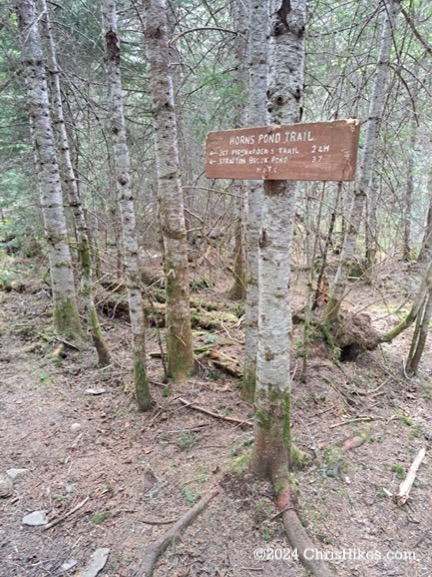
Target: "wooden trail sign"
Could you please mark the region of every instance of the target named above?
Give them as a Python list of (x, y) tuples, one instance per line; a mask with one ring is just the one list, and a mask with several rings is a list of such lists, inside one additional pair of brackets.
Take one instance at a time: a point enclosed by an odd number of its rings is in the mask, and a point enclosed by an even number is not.
[(208, 133), (206, 141), (206, 177), (216, 179), (326, 181), (353, 181), (355, 177), (359, 131), (359, 120), (353, 119), (327, 122), (246, 128)]

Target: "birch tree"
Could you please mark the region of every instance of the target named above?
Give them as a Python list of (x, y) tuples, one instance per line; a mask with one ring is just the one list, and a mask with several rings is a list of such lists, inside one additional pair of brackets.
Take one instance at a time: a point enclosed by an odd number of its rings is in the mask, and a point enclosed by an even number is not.
[(44, 66), (38, 22), (34, 0), (20, 0), (16, 6), (21, 35), (23, 75), (26, 83), (28, 110), (31, 122), (34, 145), (38, 162), (38, 172), (41, 192), (40, 199), (43, 214), (48, 253), (52, 289), (54, 326), (59, 333), (69, 338), (78, 338), (82, 336), (82, 329), (77, 305), (72, 263), (63, 204), (63, 198), (53, 130), (51, 122), (46, 74)]
[[(374, 77), (374, 82), (371, 96), (361, 163), (356, 179), (354, 193), (338, 267), (330, 292), (330, 296), (324, 315), (325, 322), (334, 322), (337, 318), (346, 288), (350, 267), (355, 253), (356, 243), (360, 228), (366, 199), (374, 191), (370, 186), (379, 133), (380, 122), (382, 117), (386, 93), (386, 88), (390, 67), (390, 60), (396, 15), (400, 7), (399, 0), (383, 0), (384, 11), (380, 49)], [(372, 207), (375, 201), (370, 201)]]
[[(260, 233), (261, 215), (263, 199), (263, 185), (261, 181), (250, 181), (247, 192), (247, 222), (246, 226), (247, 266), (246, 300), (245, 319), (245, 351), (243, 377), (243, 397), (251, 402), (254, 398), (256, 378), (256, 363), (258, 332), (258, 245)], [(267, 113), (266, 100), (262, 97), (267, 91), (267, 43), (268, 17), (270, 8), (268, 0), (252, 0), (250, 4), (248, 57), (249, 63), (249, 88), (248, 123), (252, 126), (267, 125)]]
[[(292, 444), (291, 425), (291, 379), (290, 372), (291, 324), (290, 265), (293, 229), (296, 210), (296, 183), (292, 181), (268, 181), (264, 181), (264, 199), (259, 248), (259, 324), (255, 405), (255, 437), (251, 465), (254, 472), (271, 480), (278, 495), (278, 501), (291, 545), (296, 548), (303, 563), (315, 576), (326, 577), (331, 575), (322, 561), (306, 559), (305, 552), (312, 544), (295, 513), (292, 503), (289, 484), (289, 471), (299, 461), (299, 453)], [(305, 48), (304, 44), (306, 0), (271, 0), (271, 31), (269, 88), (267, 93), (271, 125), (299, 123), (301, 115), (300, 104), (303, 92)]]
[(189, 298), (189, 281), (187, 251), (187, 243), (178, 148), (176, 115), (175, 113), (172, 78), (169, 63), (167, 8), (166, 0), (144, 0), (145, 14), (145, 38), (152, 103), (153, 121), (155, 136), (156, 162), (158, 181), (158, 195), (161, 227), (163, 239), (166, 295), (167, 367), (169, 375), (176, 381), (185, 380), (192, 372), (194, 364)]
[[(256, 408), (256, 425), (253, 466), (256, 471), (270, 477), (275, 483), (280, 478), (284, 479), (292, 459), (290, 412), (291, 396), (290, 363), (290, 296), (289, 292), (291, 247), (295, 212), (296, 182), (267, 180), (264, 184), (263, 210), (259, 244), (259, 324), (257, 357)], [(271, 124), (288, 124), (300, 122), (300, 101), (303, 90), (304, 66), (304, 38), (305, 0), (298, 0), (294, 3), (273, 1), (269, 4), (272, 10), (270, 68), (269, 87), (267, 93)]]
[(132, 187), (129, 153), (126, 136), (120, 64), (120, 45), (117, 28), (116, 0), (102, 0), (102, 16), (108, 78), (111, 128), (114, 152), (113, 159), (115, 168), (118, 202), (120, 211), (125, 270), (127, 283), (129, 311), (132, 331), (134, 378), (136, 397), (139, 409), (143, 411), (148, 410), (154, 403), (150, 393), (146, 369), (145, 326), (140, 279), (140, 272), (133, 192)]
[(86, 221), (72, 161), (68, 137), (64, 118), (60, 79), (60, 72), (57, 61), (56, 47), (52, 33), (50, 19), (46, 0), (39, 0), (41, 9), (41, 20), (42, 32), (45, 42), (49, 75), (51, 80), (50, 85), (51, 105), (53, 126), (57, 141), (57, 146), (60, 163), (60, 172), (63, 188), (69, 199), (74, 215), (78, 245), (78, 250), (81, 268), (81, 292), (86, 310), (88, 324), (101, 366), (107, 366), (110, 362), (110, 356), (102, 332), (93, 298), (92, 279), (93, 274), (91, 253)]

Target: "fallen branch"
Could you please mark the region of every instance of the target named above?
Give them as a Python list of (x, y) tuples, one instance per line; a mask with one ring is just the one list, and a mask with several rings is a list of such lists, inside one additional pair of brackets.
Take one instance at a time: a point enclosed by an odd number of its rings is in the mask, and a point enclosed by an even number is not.
[(62, 516), (55, 519), (54, 520), (43, 527), (43, 531), (51, 528), (63, 521), (80, 509), (88, 502), (90, 498), (86, 496), (86, 498), (72, 509)]
[(253, 422), (246, 420), (241, 420), (233, 417), (225, 416), (213, 412), (203, 408), (190, 402), (186, 400), (181, 397), (177, 398), (183, 405), (187, 407), (201, 412), (205, 414), (213, 417), (219, 419), (234, 423), (238, 425), (243, 426), (253, 427)]
[(147, 547), (144, 554), (144, 559), (135, 574), (136, 577), (151, 577), (158, 558), (166, 549), (171, 543), (179, 538), (181, 534), (193, 521), (221, 491), (221, 487), (217, 487), (193, 507), (180, 519), (164, 534), (158, 539)]
[(243, 371), (241, 366), (238, 360), (231, 356), (223, 353), (219, 350), (211, 349), (208, 354), (208, 357), (214, 366), (234, 376), (234, 377), (241, 378), (243, 375)]
[(367, 422), (375, 420), (382, 420), (382, 418), (377, 416), (376, 417), (372, 416), (360, 416), (358, 417), (330, 425), (329, 429), (331, 429), (353, 423), (360, 422)]
[(408, 499), (411, 490), (419, 467), (424, 458), (427, 450), (423, 447), (419, 452), (411, 466), (409, 470), (406, 478), (400, 485), (399, 492), (396, 496), (396, 503), (400, 506), (404, 505)]
[(55, 336), (56, 340), (60, 342), (62, 344), (74, 350), (79, 351), (80, 351), (80, 347), (79, 347), (73, 343), (56, 334)]
[(152, 525), (165, 525), (172, 524), (178, 521), (176, 520), (178, 519), (166, 520), (145, 520), (141, 519), (140, 521), (145, 524)]

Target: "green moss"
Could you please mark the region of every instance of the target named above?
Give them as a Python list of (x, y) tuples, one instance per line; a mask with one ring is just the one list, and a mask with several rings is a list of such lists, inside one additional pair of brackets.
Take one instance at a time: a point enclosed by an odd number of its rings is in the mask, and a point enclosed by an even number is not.
[(294, 444), (292, 444), (291, 449), (291, 465), (298, 469), (302, 469), (306, 467), (311, 461), (311, 456), (307, 453), (301, 450)]
[(324, 450), (325, 467), (320, 470), (321, 475), (324, 477), (329, 477), (333, 478), (338, 476), (343, 473), (346, 473), (347, 465), (346, 466), (345, 456), (341, 449), (337, 448), (329, 448)]
[(86, 237), (82, 237), (80, 242), (79, 249), (79, 256), (82, 269), (83, 276), (88, 277), (90, 276), (91, 266), (91, 255), (88, 240)]
[(283, 403), (283, 444), (290, 452), (291, 450), (292, 441), (291, 436), (291, 396), (290, 392), (286, 392), (284, 396)]
[(184, 313), (184, 307), (178, 307), (179, 301), (185, 301), (185, 290), (179, 279), (183, 274), (183, 270), (177, 266), (177, 274), (174, 274), (174, 267), (171, 267), (170, 263), (166, 263), (166, 306), (167, 346), (167, 366), (168, 376), (178, 383), (189, 378), (194, 371), (194, 360), (190, 313), (188, 318)]
[(398, 464), (394, 463), (391, 469), (391, 472), (395, 473), (396, 477), (400, 480), (403, 480), (405, 477), (405, 471), (403, 467)]
[(356, 261), (350, 264), (348, 272), (349, 277), (354, 278), (360, 278), (364, 275), (367, 263), (364, 263)]
[(245, 371), (243, 378), (242, 393), (242, 400), (249, 402), (253, 402), (255, 394), (256, 382), (256, 375), (255, 371)]
[(154, 401), (151, 396), (149, 388), (147, 376), (146, 369), (142, 361), (134, 360), (134, 376), (135, 392), (138, 405), (140, 411), (146, 411), (152, 408), (154, 404)]
[(55, 330), (61, 335), (72, 340), (78, 340), (82, 338), (83, 334), (79, 314), (75, 302), (71, 299), (65, 299), (54, 305), (53, 317)]
[(272, 418), (271, 414), (267, 411), (263, 409), (258, 409), (256, 413), (256, 418), (258, 425), (267, 431), (270, 431), (272, 422)]
[(241, 475), (244, 471), (248, 469), (250, 461), (250, 454), (248, 453), (238, 457), (230, 467), (230, 470), (234, 472), (237, 475)]
[(95, 524), (100, 524), (112, 515), (109, 511), (103, 511), (94, 513), (90, 520)]

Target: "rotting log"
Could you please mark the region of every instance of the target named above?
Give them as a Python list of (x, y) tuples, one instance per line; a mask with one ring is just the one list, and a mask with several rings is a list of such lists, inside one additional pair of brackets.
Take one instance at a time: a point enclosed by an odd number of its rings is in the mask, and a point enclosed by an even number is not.
[[(217, 310), (205, 310), (200, 300), (198, 307), (193, 306), (198, 303), (191, 302), (191, 307), (192, 326), (202, 328), (206, 330), (223, 329), (223, 324), (238, 324), (240, 318), (232, 312)], [(113, 318), (119, 318), (128, 317), (128, 304), (126, 300), (117, 295), (99, 296), (96, 300), (98, 308), (105, 314)], [(145, 299), (143, 305), (149, 326), (165, 326), (165, 303)]]

